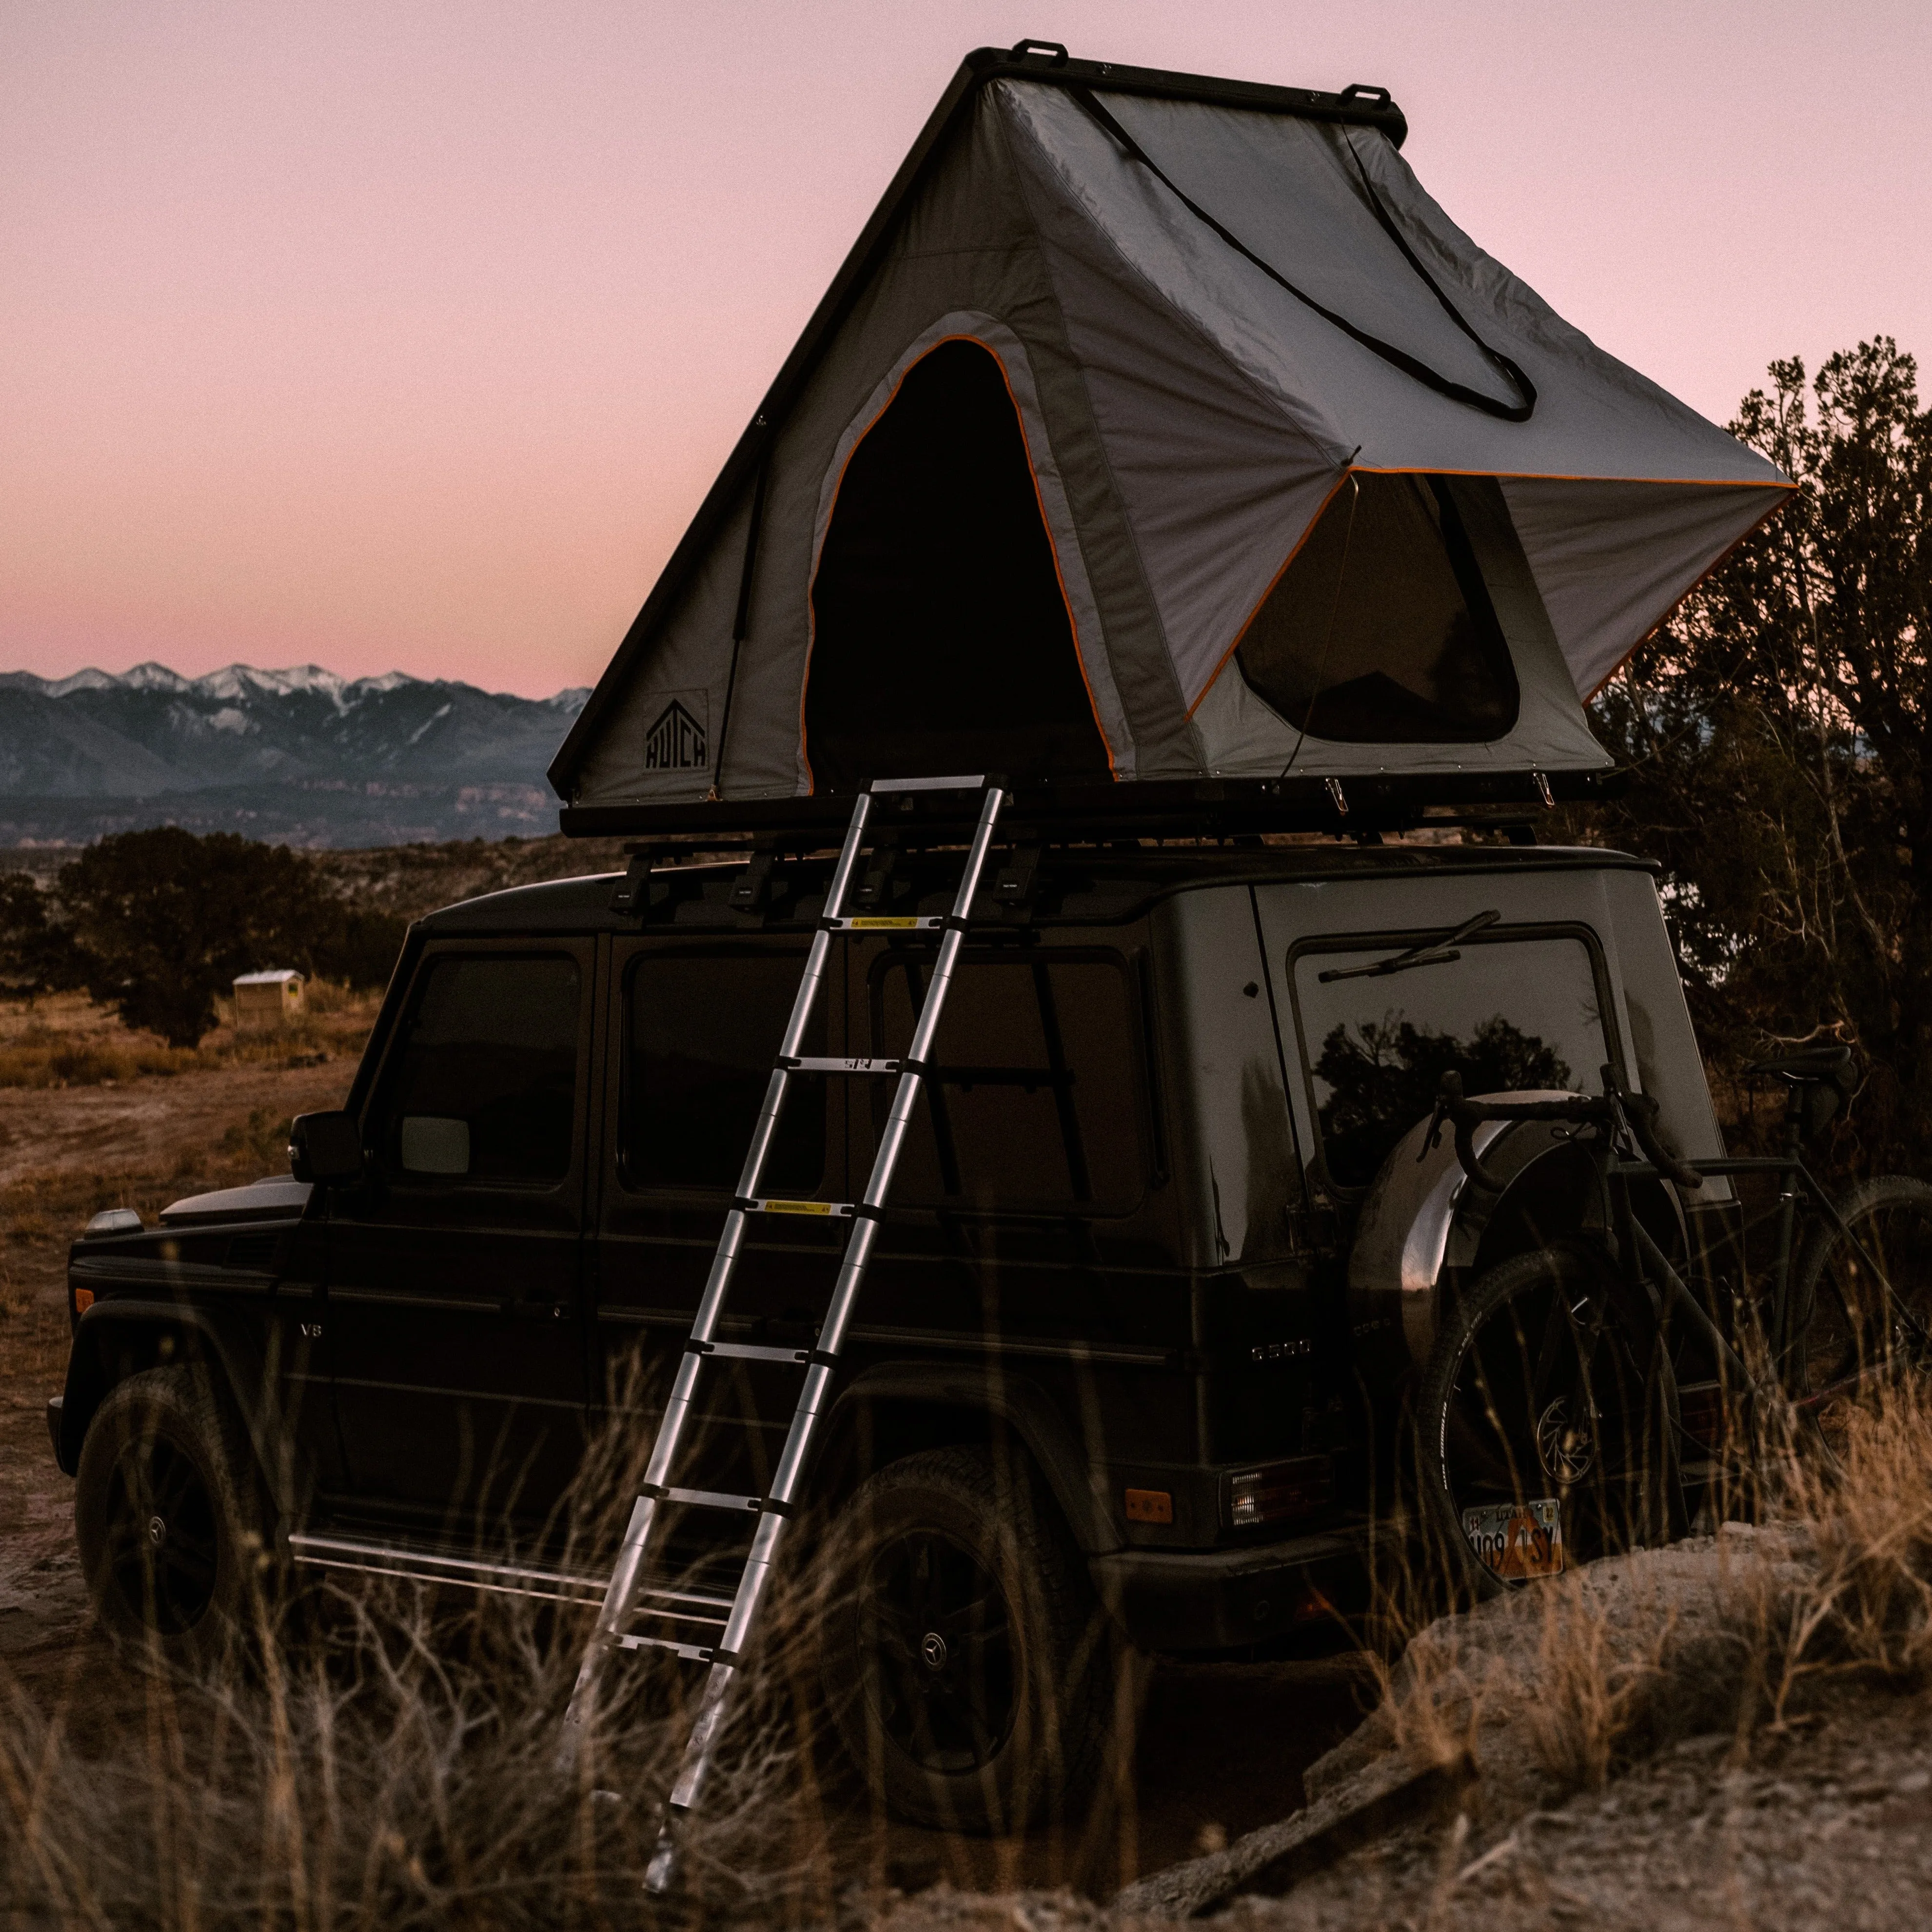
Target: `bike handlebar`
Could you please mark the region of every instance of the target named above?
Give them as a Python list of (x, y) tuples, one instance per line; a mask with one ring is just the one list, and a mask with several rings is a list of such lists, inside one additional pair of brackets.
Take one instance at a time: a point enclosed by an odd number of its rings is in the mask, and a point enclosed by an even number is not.
[(1654, 1124), (1660, 1108), (1654, 1096), (1621, 1089), (1609, 1066), (1604, 1069), (1606, 1091), (1601, 1096), (1576, 1095), (1539, 1101), (1471, 1101), (1464, 1097), (1460, 1075), (1452, 1070), (1444, 1073), (1424, 1149), (1438, 1145), (1442, 1126), (1446, 1119), (1453, 1126), (1456, 1157), (1472, 1181), (1486, 1191), (1500, 1193), (1508, 1184), (1485, 1167), (1474, 1148), (1472, 1129), (1486, 1120), (1534, 1120), (1606, 1123), (1626, 1126), (1646, 1159), (1660, 1174), (1688, 1190), (1702, 1187), (1703, 1176), (1666, 1150), (1656, 1135)]

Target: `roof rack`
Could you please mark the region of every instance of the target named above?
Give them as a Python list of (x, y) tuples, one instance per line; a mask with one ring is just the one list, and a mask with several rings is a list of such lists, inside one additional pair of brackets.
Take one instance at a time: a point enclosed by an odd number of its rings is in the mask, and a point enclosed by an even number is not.
[[(1347, 778), (1188, 779), (1015, 785), (1002, 834), (1016, 843), (1082, 844), (1154, 838), (1201, 840), (1292, 831), (1361, 837), (1430, 825), (1496, 824), (1560, 804), (1604, 801), (1622, 790), (1626, 774), (1616, 769), (1580, 772), (1424, 774)], [(566, 835), (631, 838), (638, 850), (670, 852), (752, 844), (806, 850), (836, 844), (851, 809), (850, 794), (830, 793), (792, 798), (566, 808), (560, 819)], [(900, 829), (901, 842), (934, 846), (962, 843), (973, 832), (973, 814), (956, 792), (910, 790), (894, 794), (882, 816)]]

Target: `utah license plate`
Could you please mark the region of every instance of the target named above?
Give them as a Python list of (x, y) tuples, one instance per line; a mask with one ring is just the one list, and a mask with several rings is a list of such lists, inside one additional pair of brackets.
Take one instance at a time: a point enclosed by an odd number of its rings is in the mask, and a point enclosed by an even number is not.
[(1471, 1547), (1480, 1560), (1501, 1580), (1514, 1581), (1560, 1574), (1565, 1567), (1559, 1504), (1554, 1499), (1539, 1499), (1521, 1504), (1488, 1505), (1465, 1509), (1462, 1522)]

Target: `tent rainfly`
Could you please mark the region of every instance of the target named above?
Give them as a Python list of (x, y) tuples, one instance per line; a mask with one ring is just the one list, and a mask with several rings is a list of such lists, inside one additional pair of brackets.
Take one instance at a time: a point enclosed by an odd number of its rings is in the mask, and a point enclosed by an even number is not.
[(1383, 89), (1315, 94), (1070, 61), (1058, 47), (1029, 43), (969, 56), (745, 434), (550, 768), (571, 830), (647, 827), (666, 803), (779, 800), (852, 790), (877, 778), (993, 770), (1036, 783), (1407, 776), (1455, 794), (1460, 775), (1535, 774), (1540, 787), (1605, 766), (1582, 705), (1656, 623), (1790, 489), (1762, 458), (1593, 344), (1450, 223), (1400, 157), (1407, 124)]

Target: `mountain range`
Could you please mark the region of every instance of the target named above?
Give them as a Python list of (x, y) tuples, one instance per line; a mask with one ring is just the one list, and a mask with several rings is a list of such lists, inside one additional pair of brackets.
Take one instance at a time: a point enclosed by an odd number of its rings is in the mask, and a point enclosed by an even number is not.
[(547, 764), (589, 694), (579, 688), (538, 700), (397, 673), (351, 681), (315, 665), (267, 671), (238, 664), (193, 680), (150, 662), (118, 676), (89, 669), (55, 680), (26, 672), (0, 673), (0, 845), (79, 843), (106, 832), (166, 822), (308, 845), (371, 844), (554, 832), (557, 802), (543, 778)]

